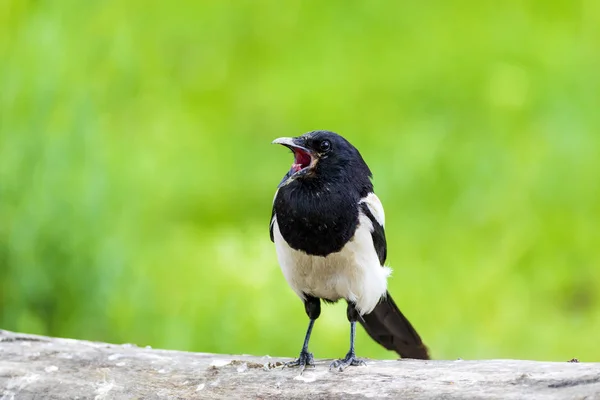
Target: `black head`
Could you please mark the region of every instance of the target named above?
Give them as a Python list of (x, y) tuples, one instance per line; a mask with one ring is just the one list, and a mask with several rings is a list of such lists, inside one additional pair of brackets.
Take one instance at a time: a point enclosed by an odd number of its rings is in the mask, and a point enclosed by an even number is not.
[(318, 181), (326, 184), (336, 182), (344, 183), (351, 182), (362, 185), (370, 185), (371, 172), (357, 149), (343, 137), (333, 132), (327, 131), (313, 131), (294, 138), (280, 138), (273, 141), (273, 143), (281, 144), (291, 149), (294, 154), (294, 162), (282, 184), (283, 185), (295, 180), (302, 181)]

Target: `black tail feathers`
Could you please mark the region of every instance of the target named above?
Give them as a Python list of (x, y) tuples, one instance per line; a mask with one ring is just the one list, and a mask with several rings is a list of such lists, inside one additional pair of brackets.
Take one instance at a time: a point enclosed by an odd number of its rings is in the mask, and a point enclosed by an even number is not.
[(411, 324), (398, 308), (388, 292), (371, 313), (359, 317), (359, 321), (370, 336), (374, 340), (387, 349), (395, 351), (403, 358), (424, 359), (429, 359), (428, 349), (424, 344), (416, 331)]

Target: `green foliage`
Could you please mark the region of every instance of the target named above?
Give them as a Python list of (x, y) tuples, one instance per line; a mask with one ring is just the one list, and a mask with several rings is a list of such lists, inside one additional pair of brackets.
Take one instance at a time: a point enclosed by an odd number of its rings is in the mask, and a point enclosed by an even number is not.
[[(273, 191), (292, 161), (285, 149), (269, 145), (272, 139), (324, 128), (342, 133), (359, 148), (376, 176), (376, 189), (386, 208), (389, 263), (394, 269), (390, 291), (422, 335), (436, 358), (511, 358), (599, 360), (600, 319), (600, 115), (597, 110), (600, 90), (600, 5), (594, 1), (517, 2), (244, 1), (0, 1), (0, 327), (11, 330), (198, 351), (296, 356), (307, 324), (302, 306), (281, 276), (267, 230)], [(315, 328), (312, 349), (317, 357), (338, 357), (347, 351), (348, 329), (342, 304), (326, 307)], [(370, 341), (361, 329), (357, 346), (363, 357), (395, 357)]]

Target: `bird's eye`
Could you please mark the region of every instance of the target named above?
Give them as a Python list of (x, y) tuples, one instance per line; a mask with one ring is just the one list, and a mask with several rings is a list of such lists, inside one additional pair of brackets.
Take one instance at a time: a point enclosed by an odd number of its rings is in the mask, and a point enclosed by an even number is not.
[(320, 149), (322, 152), (326, 152), (330, 150), (331, 146), (331, 143), (327, 140), (322, 140), (320, 144)]

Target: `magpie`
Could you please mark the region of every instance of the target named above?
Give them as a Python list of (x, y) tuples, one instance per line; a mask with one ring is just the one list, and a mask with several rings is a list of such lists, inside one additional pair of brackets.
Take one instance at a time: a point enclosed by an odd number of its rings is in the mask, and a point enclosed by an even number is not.
[(343, 137), (333, 132), (320, 130), (309, 132), (298, 137), (281, 137), (272, 142), (290, 148), (294, 156), (293, 164), (278, 186), (274, 197), (270, 227), (270, 237), (275, 245), (278, 261), (286, 281), (303, 302), (309, 322), (299, 359), (285, 364), (289, 366), (299, 366), (302, 372), (307, 365), (314, 366), (314, 358), (308, 347), (313, 326), (321, 311), (321, 302), (334, 303), (341, 299), (347, 301), (347, 318), (350, 323), (350, 349), (344, 358), (333, 361), (329, 368), (342, 371), (349, 366), (363, 365), (364, 361), (356, 357), (354, 344), (357, 320), (371, 337), (386, 349), (396, 351), (402, 358), (429, 359), (428, 351), (417, 332), (398, 308), (387, 290), (387, 279), (392, 270), (384, 265), (388, 254), (384, 227), (385, 219), (383, 205), (373, 191), (372, 173), (357, 149)]

